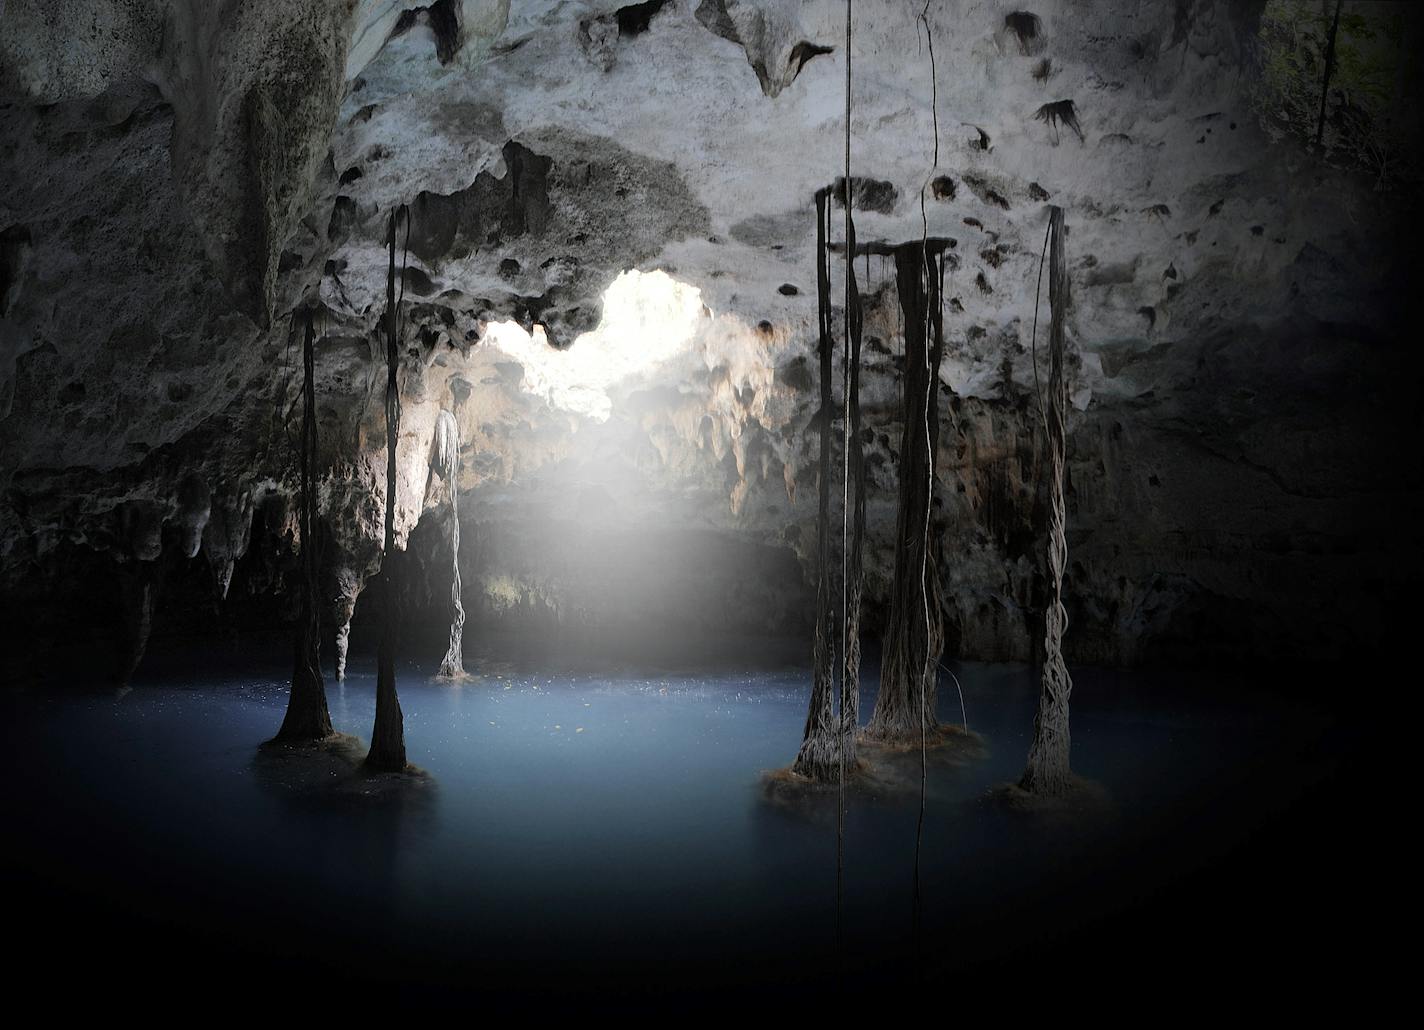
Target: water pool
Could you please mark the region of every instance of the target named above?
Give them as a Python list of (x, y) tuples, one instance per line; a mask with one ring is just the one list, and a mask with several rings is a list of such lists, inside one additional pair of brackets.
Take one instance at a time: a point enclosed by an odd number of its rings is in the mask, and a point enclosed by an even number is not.
[[(125, 984), (128, 975), (181, 967), (186, 983), (275, 991), (297, 969), (325, 984), (365, 985), (422, 1001), (577, 1004), (591, 996), (654, 1004), (673, 996), (793, 1000), (822, 986), (852, 982), (861, 996), (919, 978), (950, 992), (1051, 953), (1073, 963), (1181, 962), (1195, 934), (1215, 934), (1214, 964), (1257, 934), (1263, 947), (1289, 947), (1298, 886), (1334, 859), (1318, 848), (1267, 879), (1264, 875), (1299, 846), (1301, 808), (1330, 795), (1350, 748), (1346, 732), (1319, 707), (1160, 675), (1077, 671), (1073, 704), (1074, 769), (1108, 789), (1112, 816), (1048, 824), (1000, 809), (985, 794), (1021, 771), (1032, 723), (1037, 679), (1029, 667), (955, 664), (969, 724), (988, 746), (980, 762), (929, 765), (917, 932), (914, 881), (918, 795), (849, 796), (839, 937), (834, 804), (791, 808), (766, 802), (760, 776), (794, 757), (805, 716), (809, 677), (796, 644), (714, 663), (592, 667), (497, 643), (468, 656), (473, 682), (453, 688), (406, 666), (399, 680), (410, 760), (432, 774), (429, 787), (374, 802), (302, 791), (265, 772), (257, 748), (281, 724), (287, 671), (280, 652), (259, 657), (246, 650), (158, 655), (127, 694), (101, 688), (5, 694), (7, 876), (16, 897), (13, 931)], [(337, 730), (368, 736), (374, 712), (374, 662), (357, 658), (345, 684), (327, 683)], [(959, 721), (961, 700), (947, 675), (939, 692), (941, 720)], [(872, 659), (861, 705), (868, 716), (876, 685)]]

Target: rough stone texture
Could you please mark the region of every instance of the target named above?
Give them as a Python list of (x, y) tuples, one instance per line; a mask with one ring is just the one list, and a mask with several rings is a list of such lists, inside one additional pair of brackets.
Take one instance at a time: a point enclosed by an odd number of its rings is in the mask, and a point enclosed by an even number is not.
[[(203, 618), (269, 622), (283, 617), (294, 569), (296, 367), (289, 312), (312, 295), (327, 308), (316, 357), (324, 575), (331, 614), (343, 622), (379, 560), (384, 464), (378, 334), (384, 288), (383, 229), (394, 205), (412, 204), (396, 531), (409, 556), (412, 610), (443, 611), (437, 518), (421, 521), (430, 440), (442, 407), (459, 420), (465, 597), (472, 619), (603, 634), (656, 627), (809, 632), (808, 564), (814, 538), (814, 192), (841, 176), (844, 4), (671, 1), (634, 17), (619, 3), (463, 2), (453, 39), (420, 3), (10, 3), (0, 56), (0, 583), (7, 624), (26, 634), (58, 607), (115, 626), (129, 566), (154, 573), (154, 631)], [(933, 177), (929, 66), (917, 43), (916, 4), (856, 4), (853, 175), (876, 185), (876, 204), (858, 210), (860, 240), (898, 242), (928, 233), (956, 240), (947, 297), (936, 513), (950, 654), (1026, 659), (1040, 634), (1044, 513), (1029, 337), (1047, 200), (1065, 207), (1070, 243), (1069, 660), (1334, 656), (1383, 640), (1419, 564), (1420, 471), (1395, 446), (1418, 437), (1417, 362), (1402, 346), (1397, 201), (1261, 132), (1250, 106), (1251, 3), (1036, 4), (1037, 36), (1025, 46), (995, 3), (933, 3), (941, 156)], [(900, 341), (892, 273), (874, 256), (865, 263), (866, 630), (878, 629), (893, 548)], [(609, 312), (603, 295), (630, 268), (658, 311)], [(1044, 104), (1071, 98), (1084, 138), (1034, 118)]]

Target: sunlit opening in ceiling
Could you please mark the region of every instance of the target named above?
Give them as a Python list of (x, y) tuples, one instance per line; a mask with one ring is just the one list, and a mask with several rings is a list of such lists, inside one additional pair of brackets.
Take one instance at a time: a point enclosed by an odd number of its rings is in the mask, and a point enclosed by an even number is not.
[(606, 422), (612, 413), (611, 387), (649, 371), (684, 352), (695, 335), (704, 313), (700, 290), (660, 271), (646, 272), (631, 270), (621, 273), (603, 295), (602, 319), (596, 329), (578, 336), (566, 351), (550, 347), (541, 326), (535, 326), (532, 334), (512, 320), (488, 324), (483, 340), (520, 362), (524, 369), (523, 388), (561, 409)]

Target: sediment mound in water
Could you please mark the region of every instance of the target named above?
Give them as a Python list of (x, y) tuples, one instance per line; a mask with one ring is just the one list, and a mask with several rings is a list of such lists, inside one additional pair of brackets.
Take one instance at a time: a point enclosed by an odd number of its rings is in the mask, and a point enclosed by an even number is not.
[[(867, 798), (897, 797), (918, 792), (921, 786), (919, 741), (887, 743), (862, 738), (857, 743), (857, 760), (846, 772), (846, 790), (850, 795)], [(796, 773), (790, 766), (765, 772), (762, 777), (763, 796), (771, 803), (788, 807), (818, 806), (822, 801), (835, 799), (840, 791), (837, 782), (822, 783)], [(933, 767), (964, 766), (987, 757), (988, 748), (981, 736), (953, 725), (942, 725), (929, 730), (925, 740), (925, 759)]]
[(365, 767), (366, 743), (354, 735), (335, 733), (317, 741), (268, 741), (259, 747), (253, 763), (259, 781), (268, 787), (296, 797), (310, 799), (376, 801), (399, 800), (434, 793), (435, 781), (431, 774), (413, 765), (398, 773), (374, 772)]
[[(779, 802), (794, 802), (811, 799), (836, 797), (839, 792), (839, 782), (821, 782), (796, 772), (793, 767), (788, 766), (764, 772), (761, 779), (763, 792), (768, 800)], [(847, 766), (845, 773), (845, 783), (847, 790), (864, 791), (869, 767), (865, 763), (858, 761)]]
[[(921, 787), (921, 748), (918, 740), (908, 741), (884, 742), (862, 738), (858, 743), (858, 752), (882, 795), (917, 794)], [(940, 725), (927, 732), (924, 744), (925, 764), (933, 768), (962, 767), (983, 760), (989, 753), (985, 740), (977, 734), (954, 725)]]
[[(964, 762), (976, 760), (987, 756), (988, 750), (984, 740), (980, 735), (958, 725), (946, 723), (927, 728), (923, 743), (927, 755), (935, 755), (938, 762)], [(857, 748), (864, 755), (886, 756), (912, 754), (918, 757), (921, 747), (921, 741), (917, 735), (904, 739), (886, 740), (870, 737), (862, 733), (857, 740)]]
[(1010, 811), (1045, 820), (1094, 818), (1109, 819), (1115, 812), (1111, 797), (1105, 787), (1096, 782), (1082, 777), (1074, 776), (1067, 791), (1061, 794), (1048, 796), (1026, 791), (1016, 783), (999, 785), (989, 792), (989, 799)]
[[(761, 782), (764, 799), (774, 805), (790, 809), (820, 810), (839, 798), (839, 784), (835, 782), (820, 782), (799, 774), (788, 766), (763, 773)], [(863, 799), (898, 797), (919, 789), (918, 765), (913, 779), (904, 771), (886, 764), (860, 759), (846, 771), (845, 788), (848, 796)]]

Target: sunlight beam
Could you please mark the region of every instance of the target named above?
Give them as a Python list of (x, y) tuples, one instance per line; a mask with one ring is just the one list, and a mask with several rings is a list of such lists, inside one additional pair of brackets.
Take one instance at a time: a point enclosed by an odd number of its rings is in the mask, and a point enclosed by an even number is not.
[(489, 323), (481, 342), (490, 343), (519, 362), (524, 368), (523, 388), (554, 406), (602, 422), (609, 419), (613, 406), (608, 390), (624, 381), (646, 373), (685, 352), (706, 313), (699, 288), (679, 281), (661, 271), (643, 272), (632, 270), (621, 273), (604, 293), (602, 317), (596, 329), (578, 336), (566, 351), (550, 347), (542, 326), (535, 325), (532, 334), (513, 320)]

